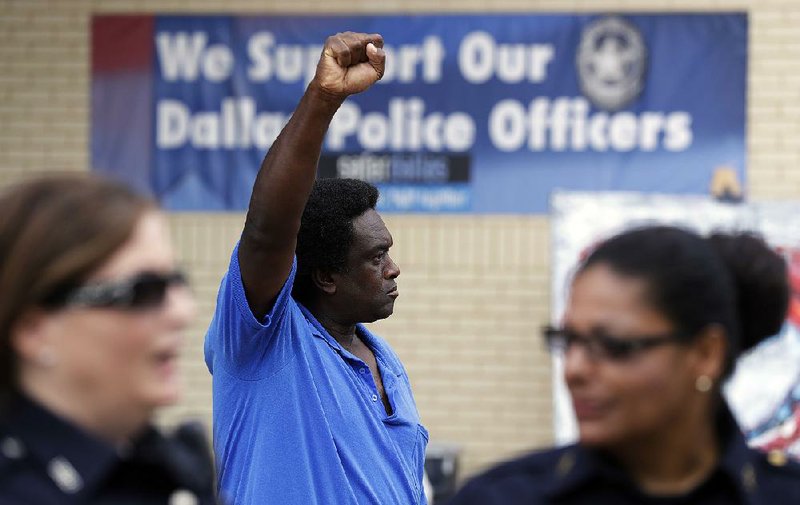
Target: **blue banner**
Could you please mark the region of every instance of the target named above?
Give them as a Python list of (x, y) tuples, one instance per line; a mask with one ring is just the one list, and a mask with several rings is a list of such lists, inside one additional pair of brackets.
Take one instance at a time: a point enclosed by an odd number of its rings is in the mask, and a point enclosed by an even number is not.
[[(371, 89), (346, 101), (330, 126), (319, 168), (319, 177), (355, 177), (374, 182), (381, 190), (380, 210), (407, 212), (544, 213), (552, 190), (620, 190), (667, 193), (707, 193), (714, 174), (720, 170), (744, 180), (747, 35), (746, 14), (716, 14), (602, 16), (592, 15), (270, 16), (130, 16), (148, 23), (150, 36), (137, 38), (152, 54), (147, 67), (127, 68), (128, 76), (149, 81), (148, 92), (133, 93), (119, 82), (122, 70), (93, 65), (93, 168), (116, 173), (138, 187), (148, 187), (167, 208), (177, 210), (245, 210), (260, 162), (296, 105), (313, 73), (326, 36), (346, 30), (383, 34), (387, 53), (386, 76)], [(93, 48), (99, 55), (112, 53), (121, 38), (96, 35), (113, 17), (98, 16), (93, 21)], [(131, 132), (126, 117), (149, 119), (148, 132)], [(148, 139), (147, 157), (123, 140), (129, 136)], [(145, 159), (150, 166), (130, 172), (128, 158)]]

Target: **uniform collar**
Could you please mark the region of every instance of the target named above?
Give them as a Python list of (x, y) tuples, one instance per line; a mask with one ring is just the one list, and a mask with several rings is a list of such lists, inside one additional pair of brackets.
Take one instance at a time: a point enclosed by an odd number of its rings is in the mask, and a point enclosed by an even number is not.
[(118, 451), (110, 444), (90, 434), (66, 420), (54, 414), (28, 397), (17, 395), (8, 406), (9, 415), (1, 420), (0, 425), (6, 436), (0, 443), (11, 445), (15, 456), (32, 460), (36, 466), (43, 468), (58, 488), (68, 495), (93, 496), (112, 477), (112, 473), (122, 468), (135, 469), (147, 468), (183, 488), (211, 492), (210, 487), (214, 477), (208, 449), (202, 427), (190, 423), (179, 426), (171, 437), (167, 438), (151, 426), (147, 426), (124, 451)]
[(731, 479), (736, 485), (743, 502), (752, 505), (762, 504), (763, 500), (760, 496), (760, 485), (756, 471), (758, 453), (749, 447), (744, 436), (738, 426), (733, 415), (725, 402), (723, 401), (719, 412), (717, 425), (723, 445), (722, 457), (719, 463), (719, 469)]
[[(723, 401), (717, 419), (717, 427), (721, 442), (722, 456), (714, 472), (721, 472), (729, 481), (735, 485), (742, 502), (748, 505), (766, 505), (760, 495), (758, 477), (756, 473), (756, 452), (749, 448), (731, 413)], [(597, 451), (576, 444), (560, 450), (555, 463), (554, 476), (545, 494), (553, 498), (571, 493), (592, 481), (601, 479), (615, 481), (624, 484), (632, 485), (630, 478), (612, 461)]]
[(73, 494), (95, 488), (109, 473), (119, 461), (119, 455), (111, 445), (93, 436), (66, 420), (54, 414), (26, 396), (18, 395), (9, 406), (9, 416), (4, 420), (9, 436), (14, 438), (23, 454), (45, 468), (49, 476), (64, 493)]

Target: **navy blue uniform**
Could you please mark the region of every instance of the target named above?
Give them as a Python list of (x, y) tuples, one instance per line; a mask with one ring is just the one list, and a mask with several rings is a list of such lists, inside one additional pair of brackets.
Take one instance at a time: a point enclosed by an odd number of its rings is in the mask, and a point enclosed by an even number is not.
[(501, 465), (469, 481), (448, 505), (629, 505), (800, 505), (800, 464), (789, 460), (780, 452), (765, 454), (749, 448), (727, 409), (718, 425), (721, 434), (722, 456), (716, 468), (702, 484), (684, 496), (656, 497), (645, 495), (626, 474), (612, 461), (598, 452), (576, 445), (532, 454)]
[(92, 436), (27, 399), (17, 398), (4, 408), (5, 412), (0, 420), (0, 505), (132, 504), (206, 505), (215, 504), (213, 490), (213, 466), (203, 434), (195, 428), (187, 427), (178, 430), (168, 439), (154, 429), (148, 429), (122, 454), (105, 442)]

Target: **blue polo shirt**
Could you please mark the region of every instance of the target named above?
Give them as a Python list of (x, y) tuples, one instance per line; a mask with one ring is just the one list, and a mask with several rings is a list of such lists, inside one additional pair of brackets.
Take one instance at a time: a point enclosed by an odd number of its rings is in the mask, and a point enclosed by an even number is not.
[(205, 360), (213, 379), (213, 427), (220, 496), (229, 504), (332, 505), (406, 505), (427, 503), (421, 486), (427, 433), (420, 421), (407, 374), (389, 344), (358, 324), (359, 335), (374, 352), (393, 414), (387, 415), (367, 365), (340, 345), (307, 310), (290, 296), (296, 270), (296, 262), (271, 311), (260, 321), (253, 316), (246, 299), (240, 274), (237, 245), (218, 294), (217, 307), (205, 339)]

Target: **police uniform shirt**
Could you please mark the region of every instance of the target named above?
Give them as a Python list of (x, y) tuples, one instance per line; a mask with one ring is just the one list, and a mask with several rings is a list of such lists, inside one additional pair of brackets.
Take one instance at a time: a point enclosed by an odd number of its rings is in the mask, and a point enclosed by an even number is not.
[(0, 421), (0, 505), (136, 504), (209, 505), (215, 503), (213, 492), (213, 468), (202, 433), (194, 428), (179, 428), (172, 437), (166, 438), (150, 427), (124, 451), (117, 451), (112, 446), (54, 415), (29, 399), (17, 397), (4, 407), (5, 413)]
[(748, 447), (730, 412), (725, 408), (721, 415), (718, 425), (722, 446), (722, 456), (715, 469), (699, 486), (685, 494), (677, 496), (653, 496), (644, 494), (628, 475), (611, 460), (598, 452), (576, 445), (532, 454), (499, 466), (472, 480), (453, 498), (449, 505), (535, 505), (542, 504), (565, 505), (800, 505), (800, 464), (788, 460), (781, 452), (765, 454)]

